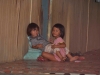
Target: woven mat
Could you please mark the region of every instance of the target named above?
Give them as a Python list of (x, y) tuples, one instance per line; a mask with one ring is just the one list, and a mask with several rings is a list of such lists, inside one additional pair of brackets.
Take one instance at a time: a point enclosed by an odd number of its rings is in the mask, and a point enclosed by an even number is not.
[(88, 52), (84, 54), (84, 55), (86, 59), (80, 62), (53, 62), (49, 61), (41, 62), (33, 60), (20, 60), (8, 63), (4, 63), (0, 64), (0, 73), (13, 74), (34, 74), (49, 73), (77, 73), (92, 74), (99, 74), (100, 70), (100, 50), (94, 50), (89, 52)]

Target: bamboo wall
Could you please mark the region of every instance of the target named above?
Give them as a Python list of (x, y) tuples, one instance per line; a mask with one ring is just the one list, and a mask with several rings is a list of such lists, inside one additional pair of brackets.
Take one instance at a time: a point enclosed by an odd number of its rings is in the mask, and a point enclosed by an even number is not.
[(65, 26), (66, 30), (66, 36), (65, 38), (67, 46), (70, 50), (72, 52), (80, 52), (78, 51), (84, 52), (97, 49), (100, 49), (100, 32), (99, 34), (100, 30), (100, 3), (96, 3), (95, 0), (52, 0), (52, 26), (56, 23), (61, 23)]
[(41, 13), (41, 0), (9, 0), (11, 1), (7, 0), (0, 0), (0, 62), (8, 62), (17, 60), (22, 59), (25, 53), (27, 52), (28, 46), (26, 31), (27, 26), (30, 22), (34, 22), (40, 25), (41, 23), (42, 18)]

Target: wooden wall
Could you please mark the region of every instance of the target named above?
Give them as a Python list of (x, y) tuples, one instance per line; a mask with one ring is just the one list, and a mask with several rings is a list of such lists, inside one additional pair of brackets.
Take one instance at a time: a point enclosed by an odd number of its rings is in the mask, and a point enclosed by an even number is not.
[(100, 30), (100, 3), (96, 3), (95, 0), (52, 0), (52, 23), (51, 27), (52, 26), (56, 23), (61, 23), (65, 26), (66, 30), (66, 36), (65, 38), (67, 46), (70, 50), (72, 52), (80, 52), (78, 51), (84, 52), (97, 49), (100, 49), (100, 32), (99, 34)]
[(40, 25), (41, 23), (42, 18), (41, 13), (41, 0), (9, 0), (11, 1), (7, 0), (0, 0), (0, 62), (8, 62), (17, 60), (22, 59), (24, 55), (27, 51), (28, 49), (28, 45), (26, 31), (27, 26), (30, 22), (34, 22)]

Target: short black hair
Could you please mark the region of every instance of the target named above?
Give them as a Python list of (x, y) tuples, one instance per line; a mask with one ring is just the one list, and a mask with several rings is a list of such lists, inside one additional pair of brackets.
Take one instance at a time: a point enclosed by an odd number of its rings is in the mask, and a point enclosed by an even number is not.
[(30, 23), (27, 27), (27, 35), (30, 36), (31, 36), (31, 32), (34, 28), (35, 31), (36, 27), (39, 31), (39, 26), (35, 23)]
[(52, 29), (52, 31), (54, 27), (58, 28), (59, 29), (61, 34), (60, 35), (61, 38), (64, 38), (65, 34), (65, 29), (63, 25), (59, 23), (58, 23), (54, 25)]

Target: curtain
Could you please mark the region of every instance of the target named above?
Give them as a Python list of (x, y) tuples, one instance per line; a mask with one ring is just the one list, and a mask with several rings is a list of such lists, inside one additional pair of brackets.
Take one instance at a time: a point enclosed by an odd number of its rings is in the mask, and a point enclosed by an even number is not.
[(11, 1), (5, 0), (0, 0), (0, 63), (5, 62), (9, 62), (17, 60), (22, 59), (25, 54), (28, 50), (28, 44), (26, 32), (27, 25), (31, 22), (37, 23), (40, 27), (42, 18), (41, 13), (41, 0), (9, 0)]
[[(51, 27), (56, 23), (60, 23), (64, 25), (66, 30), (65, 41), (67, 46), (70, 50), (72, 52), (82, 52), (82, 53), (93, 50), (98, 49), (100, 49), (100, 34), (99, 36), (100, 28), (100, 3), (96, 3), (95, 0), (52, 0), (52, 15), (50, 16), (52, 20)], [(50, 25), (49, 26), (50, 28)]]

